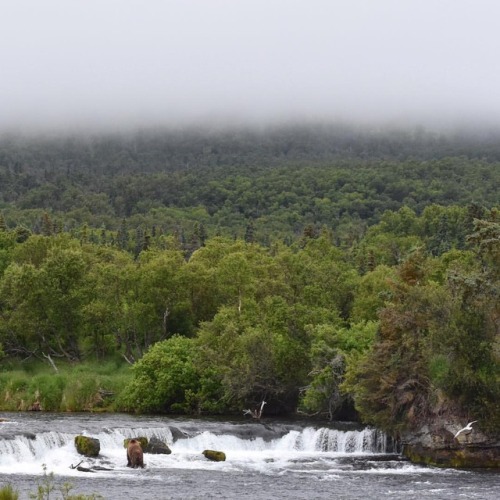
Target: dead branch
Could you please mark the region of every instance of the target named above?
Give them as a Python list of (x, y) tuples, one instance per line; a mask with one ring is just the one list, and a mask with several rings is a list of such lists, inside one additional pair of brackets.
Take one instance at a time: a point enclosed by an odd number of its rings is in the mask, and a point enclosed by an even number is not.
[(244, 410), (244, 415), (249, 415), (256, 419), (260, 419), (262, 415), (264, 406), (264, 405), (268, 403), (266, 401), (262, 401), (260, 408), (258, 408), (254, 410), (248, 409)]
[(59, 373), (58, 369), (50, 355), (51, 354), (45, 354), (43, 351), (42, 353), (43, 357), (45, 357), (49, 362), (52, 367), (56, 373)]
[(122, 354), (122, 356), (126, 361), (128, 363), (131, 365), (135, 364), (134, 363), (133, 360), (129, 359), (126, 355), (127, 354)]
[(101, 388), (98, 391), (99, 395), (104, 398), (106, 397), (110, 397), (114, 395), (115, 393), (112, 391), (108, 391)]

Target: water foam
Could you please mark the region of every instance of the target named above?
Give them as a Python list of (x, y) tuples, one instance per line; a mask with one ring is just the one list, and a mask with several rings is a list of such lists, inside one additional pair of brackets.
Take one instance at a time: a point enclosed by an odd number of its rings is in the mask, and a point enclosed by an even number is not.
[[(301, 462), (306, 463), (328, 457), (384, 453), (387, 447), (387, 439), (382, 433), (370, 428), (357, 431), (344, 431), (326, 428), (307, 427), (301, 430), (291, 430), (280, 437), (270, 440), (256, 437), (245, 439), (227, 432), (220, 434), (210, 431), (202, 431), (190, 437), (175, 440), (169, 427), (144, 427), (105, 429), (91, 436), (99, 439), (102, 448), (98, 459), (87, 459), (77, 454), (74, 444), (74, 434), (53, 431), (38, 433), (33, 440), (24, 435), (18, 435), (10, 439), (0, 439), (0, 473), (42, 473), (43, 465), (56, 474), (71, 475), (79, 473), (70, 467), (83, 461), (84, 466), (103, 466), (127, 475), (131, 472), (126, 467), (126, 453), (124, 447), (124, 438), (143, 436), (149, 439), (155, 437), (166, 443), (172, 450), (172, 455), (145, 455), (145, 462), (151, 468), (174, 468), (195, 469), (214, 468), (223, 470), (248, 469), (265, 472), (276, 472)], [(205, 449), (214, 449), (224, 451), (227, 458), (226, 462), (216, 463), (206, 460), (201, 453)], [(82, 434), (91, 434), (82, 430)]]

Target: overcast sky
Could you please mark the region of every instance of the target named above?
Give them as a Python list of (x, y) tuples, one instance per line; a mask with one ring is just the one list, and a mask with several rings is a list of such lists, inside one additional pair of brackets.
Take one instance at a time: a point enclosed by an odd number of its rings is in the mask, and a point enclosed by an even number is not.
[(255, 121), (310, 120), (320, 119), (368, 122), (401, 122), (429, 124), (456, 123), (471, 120), (500, 123), (500, 0), (0, 0), (0, 128), (25, 126), (64, 127), (85, 124), (111, 126), (229, 120)]

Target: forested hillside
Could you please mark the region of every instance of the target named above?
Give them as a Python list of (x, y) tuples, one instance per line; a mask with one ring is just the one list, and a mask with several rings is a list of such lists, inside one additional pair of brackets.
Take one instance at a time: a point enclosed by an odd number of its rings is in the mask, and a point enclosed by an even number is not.
[[(268, 131), (146, 133), (129, 135), (40, 139), (3, 138), (0, 148), (1, 213), (0, 220), (0, 339), (3, 370), (0, 391), (7, 409), (23, 409), (26, 402), (38, 398), (45, 409), (92, 409), (102, 404), (96, 394), (111, 392), (103, 380), (88, 382), (86, 402), (69, 406), (64, 377), (54, 372), (63, 365), (113, 359), (134, 365), (127, 385), (114, 390), (112, 409), (151, 412), (220, 413), (244, 409), (265, 399), (269, 414), (301, 413), (362, 419), (390, 431), (413, 426), (439, 414), (465, 418), (473, 412), (485, 432), (499, 432), (500, 370), (500, 215), (498, 209), (500, 165), (495, 142), (485, 139), (438, 137), (421, 131), (405, 135), (363, 134), (336, 128), (290, 128)], [(52, 377), (9, 378), (8, 370), (37, 360), (55, 369)]]
[(43, 221), (45, 211), (57, 229), (76, 232), (84, 224), (103, 231), (123, 229), (129, 232), (176, 234), (183, 242), (216, 235), (247, 237), (264, 244), (280, 239), (291, 243), (306, 229), (318, 231), (323, 227), (334, 228), (338, 242), (352, 241), (370, 225), (379, 222), (384, 211), (407, 206), (419, 214), (430, 204), (463, 206), (475, 202), (490, 208), (497, 203), (500, 181), (500, 143), (495, 136), (439, 135), (417, 130), (411, 133), (370, 131), (324, 125), (313, 127), (289, 127), (261, 130), (256, 129), (151, 131), (111, 135), (70, 135), (63, 137), (34, 137), (4, 136), (0, 141), (0, 206), (8, 227), (23, 226), (36, 233), (44, 232)]

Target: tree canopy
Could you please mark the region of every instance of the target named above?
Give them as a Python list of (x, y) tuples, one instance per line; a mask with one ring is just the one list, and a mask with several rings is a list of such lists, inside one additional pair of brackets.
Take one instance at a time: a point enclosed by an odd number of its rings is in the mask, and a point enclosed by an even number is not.
[(205, 413), (237, 411), (267, 400), (266, 412), (281, 414), (295, 412), (339, 418), (355, 415), (388, 431), (409, 427), (437, 415), (474, 416), (485, 421), (484, 430), (499, 432), (500, 336), (499, 321), (500, 218), (497, 206), (500, 169), (496, 147), (485, 139), (479, 142), (438, 137), (357, 135), (344, 129), (287, 129), (262, 134), (238, 131), (210, 136), (203, 133), (138, 133), (130, 137), (4, 138), (0, 141), (0, 354), (5, 368), (11, 360), (41, 360), (52, 365), (118, 357), (133, 366), (133, 381), (117, 399), (118, 408), (129, 411)]

